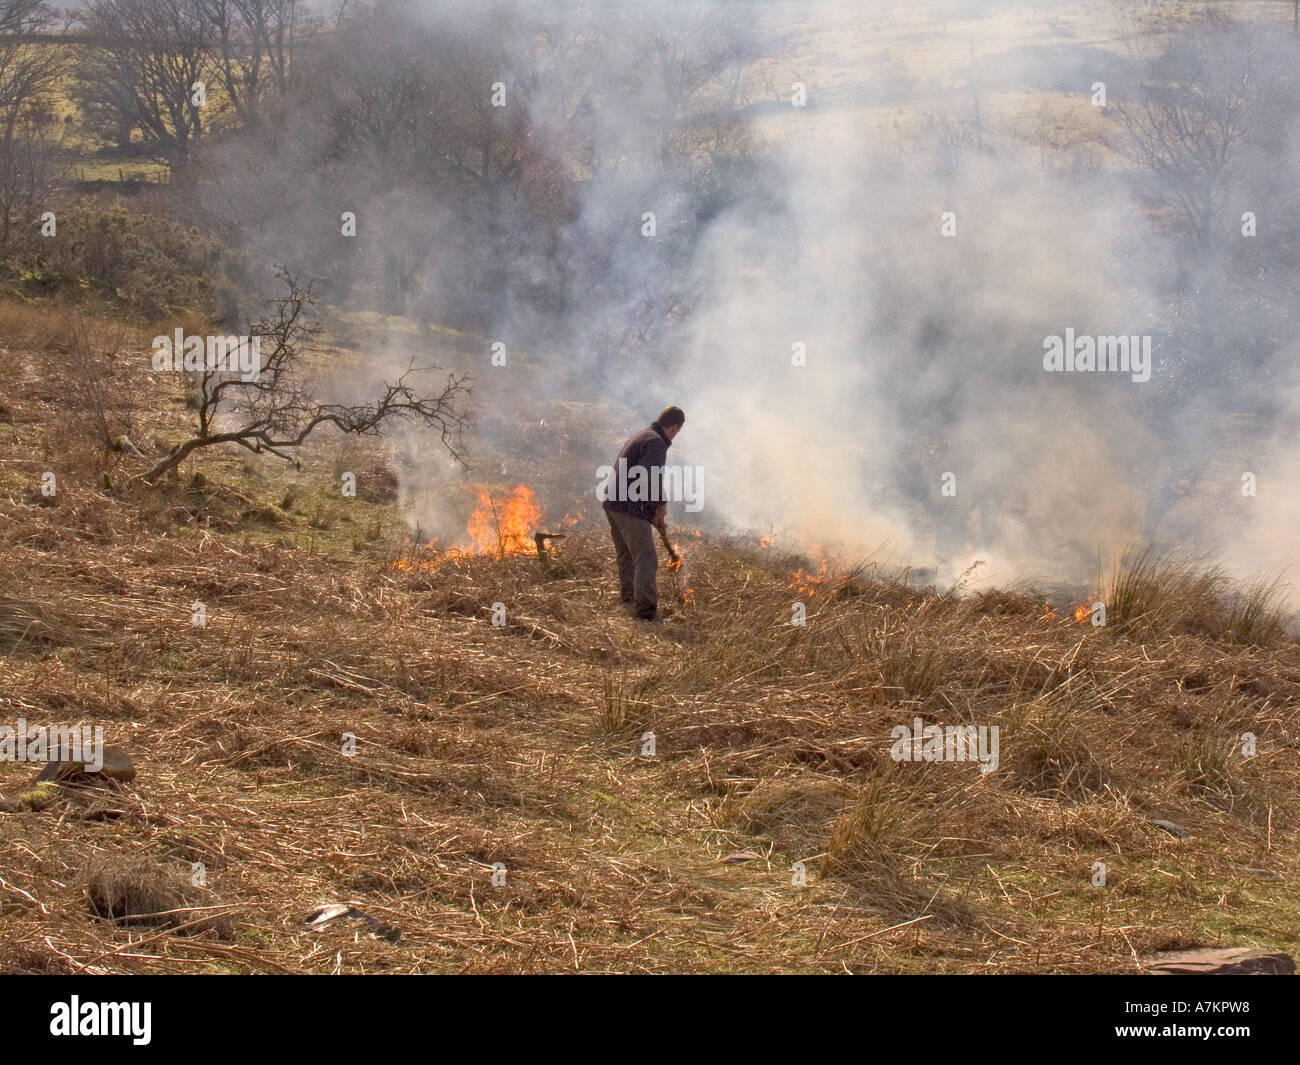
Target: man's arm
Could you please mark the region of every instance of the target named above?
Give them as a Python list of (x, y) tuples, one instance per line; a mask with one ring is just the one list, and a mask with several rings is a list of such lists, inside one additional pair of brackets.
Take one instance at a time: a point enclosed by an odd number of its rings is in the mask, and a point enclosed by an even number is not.
[(664, 528), (666, 520), (666, 501), (663, 497), (663, 468), (666, 464), (667, 456), (667, 446), (656, 436), (647, 446), (646, 464), (651, 473), (654, 493), (651, 498), (658, 500), (651, 521), (656, 528)]

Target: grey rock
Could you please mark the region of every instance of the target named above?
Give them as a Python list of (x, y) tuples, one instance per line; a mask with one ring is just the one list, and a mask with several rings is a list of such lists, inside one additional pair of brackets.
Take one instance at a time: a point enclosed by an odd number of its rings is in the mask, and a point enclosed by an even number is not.
[(100, 776), (126, 783), (134, 779), (137, 771), (131, 759), (122, 748), (105, 745), (102, 749), (102, 766), (96, 771), (87, 762), (70, 760), (48, 762), (35, 779), (34, 783), (57, 782), (65, 782), (73, 778)]
[(1159, 953), (1143, 960), (1143, 966), (1149, 973), (1161, 975), (1293, 975), (1296, 970), (1295, 961), (1286, 953), (1250, 947), (1230, 948), (1202, 948), (1188, 951)]

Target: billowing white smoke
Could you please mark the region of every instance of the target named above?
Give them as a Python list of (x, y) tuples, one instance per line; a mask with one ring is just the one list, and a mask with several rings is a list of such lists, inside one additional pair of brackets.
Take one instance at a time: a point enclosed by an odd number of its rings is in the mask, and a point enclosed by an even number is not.
[[(1239, 355), (1223, 321), (1191, 320), (1201, 300), (1189, 276), (1211, 291), (1228, 258), (1174, 240), (1160, 178), (1131, 170), (1085, 135), (1077, 151), (1052, 140), (1102, 123), (1088, 96), (1093, 66), (1111, 76), (1123, 60), (1115, 51), (1075, 47), (1068, 83), (1048, 91), (1032, 81), (1051, 69), (1062, 36), (1040, 16), (1057, 15), (1055, 2), (941, 5), (519, 0), (488, 15), (460, 3), (420, 0), (407, 8), (440, 33), (489, 46), (505, 67), (474, 71), (522, 110), (532, 174), (565, 174), (563, 220), (508, 246), (515, 271), (470, 365), (478, 375), (479, 445), (506, 466), (499, 479), (569, 485), (584, 499), (624, 433), (642, 425), (669, 401), (687, 410), (672, 460), (703, 466), (705, 507), (701, 520), (768, 536), (789, 547), (818, 546), (959, 575), (973, 560), (985, 560), (984, 579), (1004, 584), (1025, 577), (1094, 583), (1119, 551), (1145, 537), (1218, 551), (1245, 570), (1292, 564), (1296, 510), (1293, 447), (1281, 437), (1273, 447), (1223, 438), (1214, 388)], [(1046, 373), (1044, 339), (1075, 335), (1150, 337), (1153, 365), (1145, 383), (1126, 373)], [(412, 441), (408, 450), (422, 472), (405, 485), (413, 513), (426, 525), (443, 515), (434, 490), (453, 471), (439, 468), (434, 441)], [(1007, 93), (987, 93), (978, 130), (965, 66), (971, 41)], [(387, 336), (374, 345), (390, 366), (427, 353), (424, 343)], [(450, 285), (461, 272), (455, 254), (431, 256), (425, 290)], [(476, 215), (438, 244), (470, 251), (488, 240)], [(432, 216), (455, 231), (456, 213), (434, 203), (394, 231), (419, 229)], [(1011, 49), (1005, 18), (1034, 27), (1038, 50)], [(496, 221), (508, 235), (541, 187), (503, 201), (515, 214)], [(1234, 511), (1242, 471), (1258, 466), (1259, 495)], [(1274, 400), (1295, 378), (1237, 389)], [(528, 292), (564, 280), (563, 298), (530, 302)], [(488, 344), (504, 341), (509, 367), (488, 366)], [(792, 82), (806, 82), (807, 107), (792, 107)]]
[[(787, 217), (775, 219), (763, 204), (742, 204), (709, 227), (695, 264), (701, 299), (684, 335), (689, 356), (679, 380), (690, 420), (680, 446), (708, 468), (710, 503), (736, 525), (855, 554), (938, 568), (946, 578), (983, 559), (988, 577), (1004, 581), (1029, 575), (1086, 580), (1096, 575), (1099, 554), (1108, 557), (1142, 532), (1143, 504), (1133, 478), (1161, 459), (1141, 421), (1143, 383), (1078, 374), (1052, 375), (1043, 370), (1043, 338), (1066, 330), (1145, 333), (1132, 273), (1116, 263), (1126, 220), (1122, 201), (1049, 182), (1027, 185), (1014, 181), (1007, 162), (974, 165), (948, 193), (878, 159), (871, 148), (826, 139), (814, 153), (801, 146), (785, 154), (781, 171)], [(942, 235), (943, 212), (952, 212), (953, 235)]]

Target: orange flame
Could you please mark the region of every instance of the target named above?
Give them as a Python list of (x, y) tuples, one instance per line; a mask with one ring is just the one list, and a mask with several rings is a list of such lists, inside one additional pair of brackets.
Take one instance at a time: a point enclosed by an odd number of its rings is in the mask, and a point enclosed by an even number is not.
[(803, 595), (814, 597), (825, 582), (829, 572), (829, 561), (823, 557), (819, 569), (815, 575), (802, 568), (799, 569), (790, 582), (788, 587)]
[(1083, 602), (1077, 605), (1073, 613), (1076, 621), (1081, 624), (1087, 624), (1091, 622), (1093, 617), (1094, 604), (1099, 600), (1099, 596), (1091, 596)]
[[(678, 576), (682, 574), (684, 555), (678, 546), (676, 552), (676, 558), (665, 561), (665, 568)], [(690, 587), (680, 589), (680, 600), (683, 605), (691, 605), (694, 600), (694, 589)]]
[(467, 532), (471, 542), (468, 554), (494, 553), (502, 556), (528, 554), (535, 550), (533, 535), (541, 522), (542, 510), (533, 491), (525, 485), (516, 485), (500, 502), (486, 489), (481, 487), (470, 487), (477, 497), (477, 505), (467, 524)]
[(466, 535), (470, 545), (463, 547), (440, 548), (437, 537), (425, 544), (427, 551), (437, 554), (437, 558), (426, 560), (400, 557), (393, 562), (392, 569), (411, 571), (436, 570), (446, 559), (462, 559), (486, 555), (501, 557), (529, 554), (536, 550), (533, 535), (540, 527), (543, 511), (534, 493), (528, 486), (521, 484), (512, 488), (503, 496), (494, 495), (488, 488), (481, 486), (465, 486), (476, 498), (476, 505), (467, 522)]

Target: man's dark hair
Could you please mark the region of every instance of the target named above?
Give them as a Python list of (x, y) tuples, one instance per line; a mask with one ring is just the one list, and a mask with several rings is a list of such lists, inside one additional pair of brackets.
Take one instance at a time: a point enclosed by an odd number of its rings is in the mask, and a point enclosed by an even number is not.
[(664, 428), (683, 425), (685, 421), (685, 416), (683, 411), (677, 406), (668, 406), (661, 412), (655, 420), (655, 422)]

